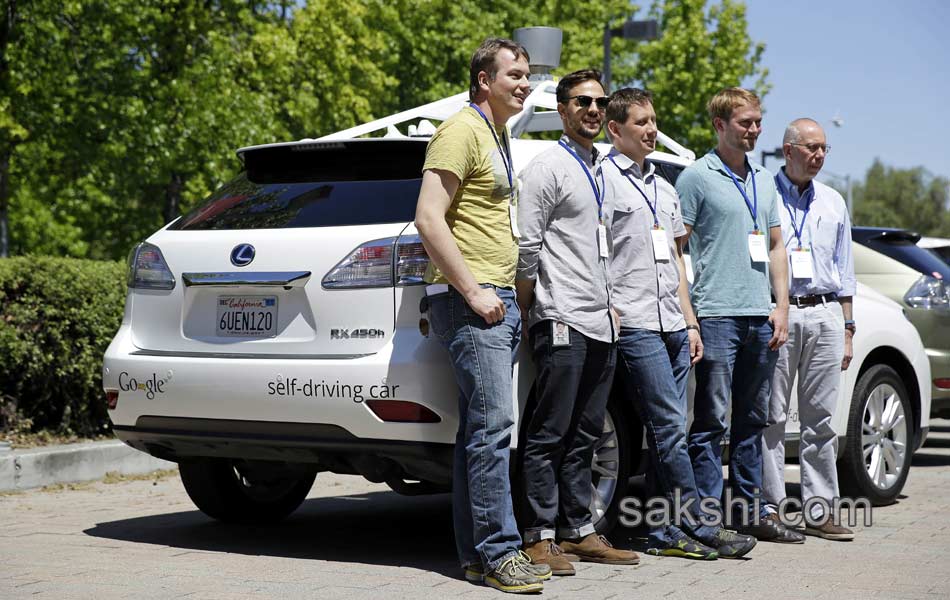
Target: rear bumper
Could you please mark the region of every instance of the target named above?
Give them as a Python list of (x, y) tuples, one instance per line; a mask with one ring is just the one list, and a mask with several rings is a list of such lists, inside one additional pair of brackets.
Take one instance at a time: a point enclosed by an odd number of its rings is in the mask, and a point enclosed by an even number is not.
[(266, 461), (313, 465), (320, 470), (363, 475), (373, 481), (386, 481), (390, 478), (417, 478), (444, 484), (450, 480), (453, 446), (445, 444), (358, 438), (338, 425), (153, 416), (145, 415), (138, 418), (134, 426), (113, 426), (117, 437), (132, 447), (162, 459), (179, 462), (195, 458), (224, 458), (253, 461)]
[[(128, 445), (157, 457), (177, 462), (198, 458), (215, 458), (300, 464), (320, 470), (357, 475), (404, 490), (414, 487), (405, 480), (417, 480), (441, 486), (450, 483), (453, 450), (457, 427), (457, 389), (446, 354), (439, 344), (416, 333), (398, 331), (380, 353), (355, 357), (315, 358), (227, 356), (226, 351), (216, 356), (189, 356), (141, 352), (132, 342), (128, 327), (123, 325), (106, 352), (103, 367), (103, 388), (119, 391), (116, 408), (108, 411), (116, 435)], [(442, 418), (438, 423), (383, 422), (365, 402), (375, 398), (413, 401), (430, 409)]]

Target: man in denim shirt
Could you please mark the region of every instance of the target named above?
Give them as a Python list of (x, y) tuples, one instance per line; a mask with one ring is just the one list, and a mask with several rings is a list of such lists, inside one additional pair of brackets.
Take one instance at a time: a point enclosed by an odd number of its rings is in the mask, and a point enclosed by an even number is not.
[(453, 518), (457, 549), (467, 579), (513, 593), (541, 591), (543, 579), (551, 578), (550, 567), (532, 564), (521, 551), (521, 540), (513, 513), (509, 475), (510, 438), (513, 429), (512, 366), (521, 333), (521, 320), (514, 293), (517, 246), (515, 215), (516, 193), (506, 122), (520, 111), (530, 91), (528, 54), (522, 46), (507, 39), (487, 39), (472, 57), (470, 72), (470, 105), (442, 123), (428, 145), (415, 223), (431, 261), (426, 275), (430, 325), (449, 352), (459, 388), (459, 422), (453, 466)]
[(607, 125), (614, 147), (598, 168), (611, 234), (611, 276), (614, 305), (620, 316), (620, 359), (626, 371), (629, 394), (645, 428), (652, 466), (648, 473), (650, 495), (660, 494), (670, 504), (670, 518), (677, 500), (692, 507), (682, 522), (671, 522), (650, 528), (648, 553), (698, 559), (735, 558), (745, 555), (755, 546), (755, 538), (727, 531), (721, 527), (702, 524), (696, 483), (687, 448), (687, 382), (690, 366), (702, 360), (703, 346), (689, 296), (682, 250), (686, 237), (679, 199), (673, 186), (657, 174), (646, 156), (655, 149), (657, 128), (651, 93), (635, 88), (625, 88), (613, 93), (607, 111)]
[[(787, 339), (788, 302), (787, 260), (772, 175), (761, 166), (751, 164), (745, 153), (751, 152), (761, 131), (762, 113), (758, 97), (743, 88), (726, 88), (709, 101), (709, 113), (718, 138), (717, 147), (685, 169), (677, 181), (695, 276), (692, 299), (699, 318), (705, 358), (697, 364), (694, 419), (689, 436), (689, 450), (700, 497), (716, 506), (723, 492), (721, 441), (727, 430), (726, 416), (731, 402), (729, 477), (731, 486), (727, 499), (736, 494), (738, 503), (726, 506), (727, 518), (739, 517), (738, 530), (764, 541), (801, 542), (805, 537), (787, 528), (761, 505), (762, 469), (762, 431), (766, 428), (771, 379), (780, 347)], [(777, 305), (771, 309), (769, 280)]]

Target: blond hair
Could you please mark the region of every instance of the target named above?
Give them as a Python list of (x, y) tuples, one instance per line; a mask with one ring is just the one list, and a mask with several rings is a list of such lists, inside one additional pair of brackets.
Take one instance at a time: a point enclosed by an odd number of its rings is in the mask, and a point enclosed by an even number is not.
[(707, 105), (707, 109), (712, 120), (719, 118), (726, 121), (730, 119), (734, 110), (746, 104), (756, 108), (761, 108), (761, 102), (757, 95), (750, 91), (739, 87), (730, 87), (720, 91), (712, 97)]

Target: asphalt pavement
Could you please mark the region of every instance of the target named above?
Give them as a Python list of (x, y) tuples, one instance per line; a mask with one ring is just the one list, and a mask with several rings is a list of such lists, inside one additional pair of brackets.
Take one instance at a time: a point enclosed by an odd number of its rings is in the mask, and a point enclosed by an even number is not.
[[(176, 477), (79, 484), (64, 489), (9, 492), (0, 495), (0, 598), (110, 599), (114, 598), (263, 599), (330, 598), (349, 599), (448, 598), (502, 598), (502, 593), (465, 582), (455, 562), (449, 496), (404, 497), (357, 477), (320, 474), (307, 502), (286, 521), (273, 527), (228, 526), (210, 520), (194, 508)], [(695, 561), (643, 555), (639, 566), (625, 567), (580, 563), (575, 577), (555, 578), (546, 585), (542, 598), (741, 598), (816, 599), (880, 598), (941, 600), (950, 597), (950, 421), (932, 421), (930, 441), (916, 456), (903, 496), (892, 506), (874, 508), (872, 526), (858, 525), (854, 542), (833, 542), (810, 537), (804, 545), (759, 544), (746, 560)], [(642, 531), (619, 528), (610, 536), (615, 545), (642, 550)], [(789, 466), (788, 480), (797, 480), (797, 468)]]

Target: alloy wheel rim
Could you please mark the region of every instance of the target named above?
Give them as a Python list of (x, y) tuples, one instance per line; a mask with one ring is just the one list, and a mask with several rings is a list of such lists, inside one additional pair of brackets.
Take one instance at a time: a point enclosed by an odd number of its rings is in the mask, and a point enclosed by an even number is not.
[(872, 483), (879, 489), (885, 490), (896, 484), (904, 470), (907, 456), (908, 423), (899, 393), (891, 384), (881, 383), (873, 388), (866, 400), (862, 426), (862, 449), (865, 469)]
[(603, 432), (595, 444), (592, 462), (592, 490), (590, 508), (592, 518), (595, 524), (603, 519), (617, 491), (620, 462), (620, 444), (614, 423), (609, 412), (605, 416)]

